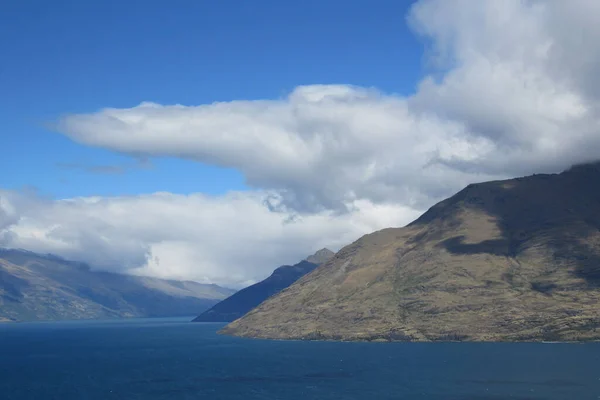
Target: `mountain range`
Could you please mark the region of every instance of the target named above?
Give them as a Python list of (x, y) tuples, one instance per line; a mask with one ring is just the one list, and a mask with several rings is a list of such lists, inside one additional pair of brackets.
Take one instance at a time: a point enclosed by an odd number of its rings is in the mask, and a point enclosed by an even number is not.
[(236, 291), (215, 285), (205, 284), (189, 281), (180, 281), (93, 271), (84, 263), (69, 261), (53, 255), (44, 255), (22, 250), (0, 249), (0, 321), (16, 321), (142, 317), (186, 316), (197, 315)]
[(600, 163), (576, 166), (559, 174), (540, 174), (521, 178), (472, 184), (451, 197), (435, 205), (415, 221), (402, 228), (389, 228), (364, 236), (341, 250), (330, 260), (222, 329), (221, 333), (247, 337), (286, 339), (386, 340), (417, 341), (573, 341), (600, 340)]
[(193, 322), (231, 322), (241, 317), (268, 298), (289, 286), (300, 278), (313, 270), (319, 265), (329, 260), (335, 254), (331, 251), (325, 248), (318, 251), (295, 265), (287, 265), (277, 268), (269, 277), (264, 280), (239, 291), (217, 304), (197, 317)]

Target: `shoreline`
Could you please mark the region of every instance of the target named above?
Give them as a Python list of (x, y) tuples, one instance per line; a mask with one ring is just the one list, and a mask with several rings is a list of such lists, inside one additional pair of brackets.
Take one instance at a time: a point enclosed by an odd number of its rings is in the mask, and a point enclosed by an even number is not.
[(489, 343), (506, 344), (516, 344), (520, 343), (537, 344), (581, 344), (600, 343), (600, 338), (596, 339), (588, 340), (558, 341), (536, 340), (398, 340), (376, 339), (372, 340), (364, 339), (356, 339), (310, 338), (274, 338), (260, 337), (244, 336), (226, 333), (217, 332), (218, 335), (251, 340), (287, 341), (300, 342), (328, 342), (351, 343), (420, 343), (424, 344), (429, 343), (467, 343), (485, 344)]

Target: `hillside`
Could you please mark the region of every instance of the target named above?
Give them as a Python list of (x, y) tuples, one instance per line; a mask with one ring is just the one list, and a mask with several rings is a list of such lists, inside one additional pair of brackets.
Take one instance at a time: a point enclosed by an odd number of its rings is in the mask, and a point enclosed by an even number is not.
[(302, 261), (292, 266), (282, 266), (276, 269), (269, 277), (262, 281), (243, 289), (217, 304), (197, 317), (193, 322), (231, 322), (241, 317), (265, 300), (285, 288), (289, 286), (301, 277), (315, 269), (318, 265), (330, 259), (335, 254), (327, 249), (323, 249), (312, 255)]
[(331, 260), (223, 329), (222, 333), (250, 337), (286, 339), (396, 340), (419, 341), (459, 340), (481, 341), (600, 340), (600, 180), (600, 163), (575, 167), (560, 174), (542, 175), (470, 185), (452, 197), (435, 205), (418, 219), (404, 228), (390, 228), (363, 237), (343, 249)]
[(186, 281), (177, 281), (90, 271), (87, 265), (62, 259), (51, 255), (44, 255), (18, 250), (0, 250), (0, 320), (16, 321), (139, 317), (178, 316), (193, 315), (210, 307), (235, 292), (218, 286)]

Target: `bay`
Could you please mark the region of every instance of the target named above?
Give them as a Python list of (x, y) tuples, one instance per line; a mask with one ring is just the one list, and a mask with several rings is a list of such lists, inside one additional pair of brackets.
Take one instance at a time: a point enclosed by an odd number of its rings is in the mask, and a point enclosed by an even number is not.
[(522, 343), (351, 343), (253, 340), (230, 337), (215, 334), (222, 324), (190, 323), (190, 318), (148, 319), (0, 324), (0, 398), (8, 400), (35, 399), (79, 400), (142, 399), (224, 399), (298, 400), (303, 399), (362, 399), (485, 400), (514, 399), (572, 400), (600, 399), (600, 344)]

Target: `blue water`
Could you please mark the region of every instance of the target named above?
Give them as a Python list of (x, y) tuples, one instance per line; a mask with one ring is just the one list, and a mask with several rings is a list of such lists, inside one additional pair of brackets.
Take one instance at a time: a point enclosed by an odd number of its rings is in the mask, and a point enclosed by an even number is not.
[(349, 399), (387, 400), (392, 399), (464, 400), (535, 399), (600, 400), (600, 344), (576, 344), (358, 343), (276, 341), (251, 340), (220, 336), (215, 333), (221, 324), (188, 323), (188, 319), (139, 319), (122, 321), (0, 324), (0, 396), (2, 400), (38, 399), (42, 400), (179, 399), (290, 399)]

